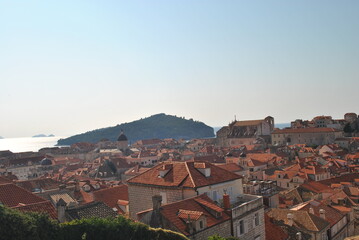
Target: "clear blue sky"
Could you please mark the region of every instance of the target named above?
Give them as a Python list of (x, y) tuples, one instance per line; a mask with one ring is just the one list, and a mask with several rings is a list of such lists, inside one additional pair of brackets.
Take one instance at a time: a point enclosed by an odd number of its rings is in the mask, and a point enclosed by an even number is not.
[(271, 114), (277, 123), (286, 122), (299, 118), (310, 119), (317, 115), (331, 115), (336, 118), (342, 118), (345, 112), (359, 112), (359, 1), (336, 0), (296, 1), (280, 0), (246, 1), (223, 0), (173, 1), (88, 1), (4, 1), (0, 2), (0, 136), (9, 137), (31, 136), (38, 133), (61, 135), (70, 135), (134, 120), (161, 112), (202, 121), (211, 126), (227, 125), (236, 115), (238, 119), (261, 119)]

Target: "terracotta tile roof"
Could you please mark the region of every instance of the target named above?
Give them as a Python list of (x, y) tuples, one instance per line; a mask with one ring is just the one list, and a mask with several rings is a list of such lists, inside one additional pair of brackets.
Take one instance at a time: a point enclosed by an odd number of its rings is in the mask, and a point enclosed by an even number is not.
[(203, 214), (204, 216), (204, 213), (199, 211), (192, 211), (180, 209), (178, 211), (178, 217), (184, 220), (188, 219), (193, 220), (198, 220)]
[(243, 171), (244, 169), (240, 166), (234, 163), (228, 163), (226, 164), (218, 164), (217, 166), (228, 171), (233, 172)]
[(208, 201), (207, 197), (197, 197), (193, 199), (195, 200), (195, 201), (201, 205), (208, 208), (220, 213), (221, 212), (225, 211), (224, 210), (213, 202), (214, 201)]
[(255, 126), (260, 124), (265, 120), (246, 120), (242, 121), (236, 121), (233, 126), (239, 127), (242, 126)]
[(288, 225), (288, 221), (287, 214), (289, 213), (293, 214), (293, 221), (294, 221), (293, 225), (298, 228), (307, 230), (315, 232), (319, 232), (326, 228), (330, 225), (330, 223), (321, 218), (309, 213), (308, 211), (297, 211), (285, 209), (274, 209), (276, 208), (269, 210), (268, 215), (269, 217), (274, 219), (283, 221), (284, 223)]
[(300, 186), (299, 188), (303, 188), (310, 191), (317, 193), (326, 192), (331, 190), (331, 188), (330, 187), (319, 182), (313, 181), (309, 182), (308, 182), (301, 185)]
[(136, 176), (150, 169), (151, 168), (141, 166), (137, 164), (135, 167), (128, 169), (125, 173), (126, 176)]
[(81, 190), (77, 192), (77, 191), (74, 192), (74, 196), (76, 200), (80, 202), (80, 204), (86, 204), (94, 201), (94, 198), (92, 193), (88, 193), (81, 189)]
[(337, 132), (340, 131), (333, 128), (298, 128), (292, 129), (294, 128), (289, 128), (287, 129), (277, 129), (272, 132), (272, 134), (281, 134), (298, 133), (322, 133), (333, 132)]
[(265, 214), (265, 232), (266, 240), (286, 240), (290, 237), (289, 236), (281, 227), (277, 225), (272, 222), (270, 216), (269, 218), (267, 214)]
[(339, 205), (332, 205), (331, 207), (339, 211), (344, 214), (346, 214), (352, 211), (352, 208), (351, 207), (347, 207)]
[[(238, 175), (214, 165), (210, 163), (205, 162), (201, 163), (204, 164), (210, 168), (210, 176), (208, 177), (201, 173), (199, 168), (195, 168), (200, 162), (189, 161), (187, 162), (165, 162), (158, 165), (143, 173), (128, 180), (128, 184), (141, 184), (162, 186), (173, 187), (184, 187), (193, 188), (211, 185), (216, 184), (223, 182), (231, 181), (242, 178)], [(159, 176), (160, 171), (166, 164), (172, 164), (172, 167), (164, 177)]]
[(128, 197), (128, 186), (124, 184), (121, 185), (93, 192), (93, 196), (95, 201), (102, 202), (104, 203), (111, 208), (118, 208), (118, 200), (127, 201), (127, 204), (129, 199)]
[(312, 200), (298, 205), (291, 208), (291, 210), (299, 211), (300, 210), (307, 211), (311, 208), (313, 209), (314, 213), (317, 217), (320, 217), (320, 212), (319, 214), (320, 209), (326, 210), (325, 211), (325, 220), (329, 222), (332, 226), (339, 222), (344, 216), (343, 214), (327, 205), (315, 200)]
[(51, 203), (50, 201), (42, 201), (44, 202), (40, 202), (24, 205), (19, 205), (13, 208), (23, 212), (32, 212), (45, 213), (49, 215), (52, 219), (57, 219), (57, 212), (55, 208)]
[(357, 196), (358, 198), (359, 194), (359, 188), (357, 187), (348, 187), (348, 189), (350, 193), (351, 196)]
[(9, 207), (13, 207), (17, 206), (21, 203), (26, 205), (27, 204), (31, 204), (45, 201), (46, 200), (12, 183), (7, 183), (9, 184), (1, 184), (0, 187), (0, 202)]
[(337, 177), (324, 180), (318, 181), (322, 184), (329, 186), (334, 183), (348, 182), (353, 183), (354, 183), (356, 178), (358, 178), (358, 173), (352, 173), (343, 175)]
[(42, 190), (56, 189), (59, 187), (60, 183), (60, 182), (53, 180), (55, 179), (47, 178), (37, 178), (39, 179), (35, 179), (20, 181), (16, 181), (16, 185), (17, 185), (29, 191), (33, 191), (36, 189), (44, 189)]
[(249, 159), (247, 162), (247, 166), (250, 167), (260, 166), (267, 165), (265, 164), (267, 163), (263, 162), (253, 159)]
[(275, 160), (281, 158), (275, 154), (267, 153), (248, 153), (245, 157), (254, 160), (256, 160), (264, 163), (268, 163)]
[(173, 203), (161, 206), (160, 211), (163, 217), (173, 224), (180, 232), (188, 236), (190, 234), (185, 230), (187, 230), (186, 223), (187, 216), (183, 218), (179, 216), (179, 210), (185, 211), (194, 212), (193, 216), (198, 216), (200, 212), (206, 217), (207, 223), (207, 228), (209, 228), (226, 221), (230, 221), (230, 216), (225, 213), (223, 209), (217, 206), (220, 210), (221, 216), (217, 218), (212, 213), (207, 210), (205, 206), (212, 206), (216, 204), (208, 197), (204, 193), (202, 195), (180, 201)]

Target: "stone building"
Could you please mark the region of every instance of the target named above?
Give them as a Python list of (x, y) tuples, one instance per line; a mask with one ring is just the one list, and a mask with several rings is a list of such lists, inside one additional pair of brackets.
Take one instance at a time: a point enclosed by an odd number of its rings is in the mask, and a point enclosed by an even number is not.
[(292, 145), (296, 144), (317, 145), (322, 145), (334, 143), (335, 139), (342, 137), (343, 135), (342, 131), (331, 128), (300, 128), (296, 129), (290, 128), (285, 129), (277, 129), (273, 131), (271, 135), (272, 137), (272, 145), (277, 146)]
[(267, 214), (270, 218), (276, 221), (279, 221), (286, 225), (295, 229), (294, 233), (295, 232), (301, 232), (310, 236), (310, 239), (327, 240), (327, 232), (330, 228), (330, 223), (320, 217), (318, 217), (308, 211), (297, 211), (286, 209), (279, 209), (275, 208), (270, 210)]
[(232, 219), (233, 236), (240, 238), (238, 239), (259, 240), (266, 240), (265, 233), (264, 210), (263, 197), (254, 195), (242, 194), (237, 200), (230, 208)]
[(274, 128), (274, 118), (269, 116), (264, 119), (260, 120), (236, 121), (234, 121), (227, 126), (221, 128), (217, 133), (216, 141), (218, 145), (224, 147), (244, 145), (249, 145), (257, 143), (270, 143), (270, 135)]
[(130, 217), (136, 219), (138, 212), (152, 208), (152, 196), (157, 195), (162, 196), (162, 203), (167, 204), (197, 196), (204, 193), (217, 203), (221, 203), (223, 194), (227, 193), (234, 202), (239, 195), (243, 194), (242, 177), (236, 174), (206, 162), (164, 162), (139, 175), (132, 178), (127, 181), (129, 189)]

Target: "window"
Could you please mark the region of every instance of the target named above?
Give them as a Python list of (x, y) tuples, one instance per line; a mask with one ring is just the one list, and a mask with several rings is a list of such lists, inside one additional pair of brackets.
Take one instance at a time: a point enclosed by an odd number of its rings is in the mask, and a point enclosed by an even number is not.
[(259, 224), (259, 213), (255, 213), (254, 218), (254, 226), (258, 226)]
[(166, 192), (160, 192), (160, 194), (162, 197), (162, 202), (160, 203), (164, 204), (167, 204), (167, 197)]
[(203, 229), (204, 228), (202, 219), (199, 223), (200, 225), (200, 229)]
[(237, 236), (240, 236), (244, 234), (245, 227), (244, 226), (244, 220), (241, 220), (237, 226)]

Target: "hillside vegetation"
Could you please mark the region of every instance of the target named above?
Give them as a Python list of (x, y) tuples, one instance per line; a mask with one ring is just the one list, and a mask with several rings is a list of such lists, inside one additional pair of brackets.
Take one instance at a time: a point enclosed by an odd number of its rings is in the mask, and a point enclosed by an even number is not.
[(80, 134), (64, 139), (58, 140), (58, 145), (70, 145), (79, 142), (90, 142), (95, 143), (103, 139), (108, 139), (112, 141), (115, 141), (121, 132), (122, 129), (131, 144), (137, 140), (159, 138), (159, 139), (170, 138), (180, 139), (205, 138), (214, 137), (214, 129), (201, 122), (170, 115), (167, 115), (162, 113), (128, 123), (124, 123), (116, 126), (99, 129)]

